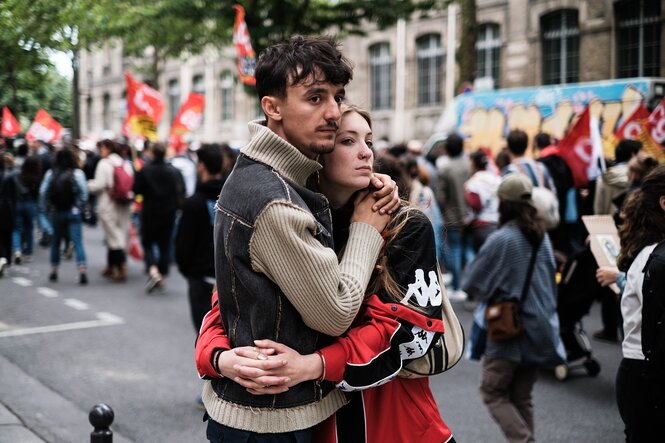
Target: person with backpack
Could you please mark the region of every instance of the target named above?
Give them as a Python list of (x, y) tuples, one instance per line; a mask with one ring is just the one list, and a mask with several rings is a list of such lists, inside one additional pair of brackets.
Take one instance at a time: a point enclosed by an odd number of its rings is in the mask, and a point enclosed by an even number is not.
[(127, 277), (127, 263), (126, 252), (128, 245), (134, 195), (132, 189), (134, 182), (134, 173), (131, 163), (120, 155), (118, 145), (112, 140), (106, 139), (97, 143), (100, 159), (95, 169), (94, 178), (87, 183), (88, 190), (97, 197), (96, 213), (103, 230), (107, 249), (107, 258), (106, 267), (102, 270), (101, 275), (110, 279), (115, 282), (124, 282)]
[(10, 169), (6, 167), (5, 159), (5, 155), (9, 155), (8, 154), (0, 154), (0, 278), (4, 275), (5, 268), (11, 263), (12, 241), (12, 232), (14, 228), (15, 221), (16, 201), (16, 196), (15, 181), (12, 173)]
[(619, 411), (625, 426), (626, 443), (638, 443), (663, 441), (662, 424), (665, 414), (665, 165), (659, 165), (644, 178), (639, 188), (628, 196), (622, 210), (623, 224), (618, 228), (621, 247), (617, 261), (619, 270), (627, 272), (627, 282), (620, 301), (623, 319), (624, 339), (622, 345), (623, 358), (619, 366), (616, 379), (616, 396)]
[(54, 167), (47, 171), (40, 187), (39, 196), (39, 205), (41, 210), (51, 214), (50, 221), (53, 227), (53, 236), (50, 247), (51, 270), (49, 281), (58, 282), (58, 271), (60, 260), (60, 252), (59, 248), (62, 239), (68, 234), (70, 239), (73, 243), (79, 275), (79, 284), (86, 285), (88, 281), (86, 270), (86, 258), (82, 234), (82, 216), (84, 207), (88, 199), (88, 192), (83, 171), (78, 168), (73, 152), (68, 148), (63, 148), (56, 153)]

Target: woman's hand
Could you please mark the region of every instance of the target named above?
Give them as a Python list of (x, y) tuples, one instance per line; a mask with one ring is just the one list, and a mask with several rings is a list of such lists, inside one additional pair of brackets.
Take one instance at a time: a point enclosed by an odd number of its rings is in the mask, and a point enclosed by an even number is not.
[[(286, 377), (274, 376), (269, 375), (268, 371), (284, 366), (287, 361), (275, 358), (271, 359), (269, 356), (274, 354), (274, 349), (259, 349), (256, 347), (247, 346), (221, 352), (218, 357), (217, 366), (222, 376), (233, 380), (243, 386), (252, 385), (271, 386), (275, 388), (272, 393), (280, 393), (289, 389), (284, 384), (289, 381)], [(256, 380), (252, 380), (252, 376), (247, 376), (244, 374), (253, 374), (257, 374)], [(244, 372), (239, 371), (240, 367), (244, 369)]]
[(354, 210), (350, 220), (352, 222), (359, 222), (368, 224), (376, 228), (380, 232), (382, 232), (390, 220), (390, 215), (384, 211), (376, 212), (373, 208), (376, 202), (375, 197), (372, 196), (369, 191), (365, 190), (357, 194), (354, 201)]
[(372, 193), (376, 201), (372, 208), (374, 211), (378, 211), (382, 214), (392, 214), (398, 209), (400, 205), (399, 190), (395, 181), (388, 175), (384, 174), (374, 173), (369, 184), (377, 190)]
[(257, 364), (247, 365), (236, 365), (235, 369), (239, 376), (236, 382), (247, 388), (248, 392), (256, 395), (281, 393), (302, 382), (321, 378), (323, 374), (323, 363), (321, 357), (317, 354), (302, 355), (288, 346), (269, 340), (255, 340), (256, 348), (246, 347), (235, 349), (237, 356), (251, 360), (256, 353), (256, 349), (260, 351), (264, 349), (275, 350), (275, 355), (267, 356), (269, 362), (276, 361), (280, 364), (271, 364), (269, 369), (259, 368)]
[(616, 282), (616, 278), (619, 272), (618, 268), (610, 266), (603, 266), (598, 268), (596, 272), (596, 276), (597, 280), (601, 286), (606, 287)]

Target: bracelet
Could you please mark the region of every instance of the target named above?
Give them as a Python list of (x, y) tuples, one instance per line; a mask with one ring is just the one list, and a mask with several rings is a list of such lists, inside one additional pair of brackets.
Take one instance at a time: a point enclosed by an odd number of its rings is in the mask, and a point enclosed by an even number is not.
[(218, 375), (220, 377), (224, 377), (219, 368), (219, 358), (224, 350), (222, 349), (216, 349), (213, 355), (212, 360), (212, 364), (213, 368)]
[(321, 358), (323, 369), (321, 377), (318, 379), (316, 380), (320, 382), (325, 380), (326, 372), (326, 362), (325, 358), (321, 352), (317, 350), (317, 351), (314, 352)]

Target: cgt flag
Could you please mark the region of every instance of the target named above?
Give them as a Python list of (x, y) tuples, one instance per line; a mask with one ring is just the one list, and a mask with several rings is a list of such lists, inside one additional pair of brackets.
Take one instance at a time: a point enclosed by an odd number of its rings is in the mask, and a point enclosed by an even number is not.
[(240, 5), (236, 4), (232, 6), (236, 11), (236, 15), (234, 25), (233, 38), (233, 42), (236, 48), (238, 60), (237, 64), (238, 68), (238, 74), (241, 81), (245, 84), (253, 87), (257, 81), (254, 76), (256, 60), (256, 56), (251, 44), (250, 37), (245, 20), (245, 9)]
[(48, 112), (43, 109), (39, 109), (31, 126), (26, 134), (26, 140), (31, 141), (40, 140), (48, 143), (52, 143), (58, 139), (62, 132), (63, 128)]
[(203, 118), (203, 112), (205, 104), (205, 96), (202, 94), (190, 93), (186, 101), (181, 107), (171, 126), (170, 135), (170, 142), (174, 147), (178, 153), (183, 149), (184, 143), (182, 139), (185, 134), (197, 130), (201, 125)]
[(560, 154), (566, 162), (571, 170), (575, 187), (580, 188), (585, 188), (588, 184), (590, 176), (596, 177), (598, 173), (598, 162), (603, 160), (601, 142), (598, 126), (598, 118), (591, 116), (591, 102), (586, 107), (573, 126), (559, 143)]
[(665, 156), (665, 102), (665, 98), (663, 98), (659, 104), (654, 110), (648, 118), (647, 125), (648, 134), (654, 142), (660, 156), (657, 156), (662, 163)]
[(14, 137), (20, 133), (21, 129), (19, 122), (16, 119), (7, 106), (4, 106), (2, 112), (2, 119), (0, 135), (3, 137)]
[(127, 96), (127, 115), (123, 126), (123, 130), (127, 136), (137, 136), (144, 137), (152, 141), (157, 141), (157, 134), (156, 127), (162, 117), (164, 110), (164, 105), (160, 93), (146, 84), (138, 81), (134, 80), (130, 73), (125, 73)]

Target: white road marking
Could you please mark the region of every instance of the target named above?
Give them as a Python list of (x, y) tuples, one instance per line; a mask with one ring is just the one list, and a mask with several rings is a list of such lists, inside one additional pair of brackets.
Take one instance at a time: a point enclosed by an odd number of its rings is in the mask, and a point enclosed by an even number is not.
[(22, 277), (15, 277), (11, 280), (16, 284), (23, 287), (28, 287), (33, 285), (32, 281), (26, 278)]
[(51, 298), (58, 297), (59, 293), (55, 290), (47, 287), (38, 287), (37, 290), (38, 293), (46, 297)]
[(57, 332), (90, 328), (115, 325), (124, 324), (124, 320), (122, 318), (106, 312), (97, 313), (97, 320), (93, 320), (55, 325), (19, 329), (4, 331), (0, 331), (0, 338), (20, 336), (43, 333)]
[(79, 300), (71, 298), (64, 300), (64, 304), (76, 310), (80, 311), (89, 309), (89, 305)]

